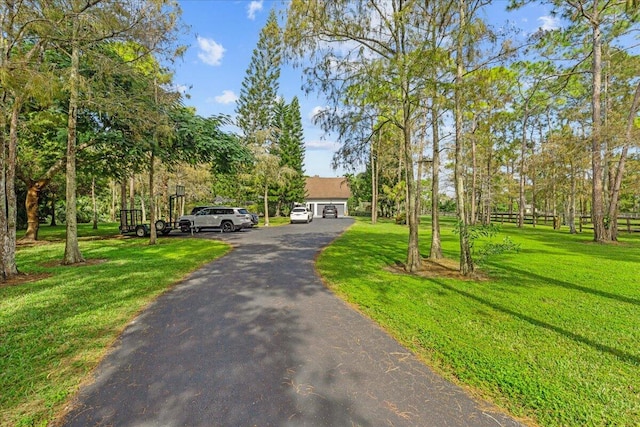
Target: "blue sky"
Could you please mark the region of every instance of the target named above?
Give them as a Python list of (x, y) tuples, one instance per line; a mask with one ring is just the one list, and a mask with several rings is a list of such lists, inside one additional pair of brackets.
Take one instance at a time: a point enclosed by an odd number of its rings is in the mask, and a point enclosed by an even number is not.
[[(281, 9), (284, 2), (277, 0), (248, 1), (244, 0), (179, 0), (183, 11), (183, 20), (190, 28), (189, 33), (182, 38), (181, 42), (189, 47), (183, 59), (175, 65), (175, 83), (184, 89), (191, 97), (184, 102), (196, 108), (198, 115), (205, 116), (220, 114), (235, 115), (235, 103), (260, 32), (272, 8)], [(330, 137), (323, 137), (322, 131), (311, 122), (312, 113), (323, 105), (322, 96), (307, 96), (301, 88), (302, 78), (301, 71), (284, 65), (280, 80), (280, 93), (288, 103), (295, 96), (299, 97), (306, 146), (305, 171), (308, 175), (317, 175), (325, 177), (342, 176), (343, 170), (334, 171), (331, 167), (331, 159), (338, 146)], [(489, 12), (490, 18), (496, 25), (508, 21), (523, 29), (523, 36), (541, 27), (549, 28), (556, 26), (556, 21), (541, 7), (531, 7), (507, 15), (504, 10), (508, 2), (504, 0), (497, 0)]]

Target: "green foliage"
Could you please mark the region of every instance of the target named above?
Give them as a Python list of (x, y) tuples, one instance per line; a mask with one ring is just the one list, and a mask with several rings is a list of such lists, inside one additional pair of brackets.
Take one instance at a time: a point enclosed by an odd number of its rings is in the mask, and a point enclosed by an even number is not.
[(510, 252), (518, 253), (521, 249), (521, 245), (513, 242), (509, 236), (505, 236), (500, 243), (489, 242), (483, 245), (484, 246), (477, 251), (478, 256), (477, 259), (477, 264), (484, 264), (487, 260), (489, 258), (493, 256), (500, 255)]
[(346, 178), (349, 184), (353, 199), (352, 203), (355, 208), (362, 203), (371, 202), (372, 196), (372, 188), (370, 168), (370, 162), (367, 166), (367, 170), (356, 175), (352, 174), (346, 174)]
[[(515, 415), (544, 426), (634, 426), (640, 424), (640, 406), (637, 383), (640, 354), (638, 328), (640, 321), (640, 290), (637, 285), (637, 266), (640, 261), (640, 235), (625, 235), (616, 246), (591, 244), (589, 236), (558, 232), (546, 227), (520, 229), (505, 225), (500, 232), (522, 248), (517, 256), (506, 253), (489, 257), (483, 267), (487, 279), (475, 281), (449, 275), (431, 277), (394, 272), (391, 267), (404, 258), (408, 230), (388, 222), (373, 225), (360, 220), (320, 255), (317, 268), (330, 288), (368, 315), (440, 373), (474, 391)], [(458, 258), (459, 242), (452, 232), (443, 232), (442, 239), (444, 256), (453, 259)], [(420, 232), (427, 237), (430, 229), (429, 221), (423, 221)], [(443, 230), (453, 230), (452, 221), (442, 217)], [(428, 238), (422, 238), (421, 253), (428, 253)]]
[(304, 139), (299, 102), (297, 97), (294, 97), (290, 104), (285, 104), (283, 100), (276, 104), (275, 113), (275, 127), (277, 131), (276, 144), (273, 151), (280, 157), (280, 166), (289, 168), (294, 172), (288, 180), (274, 189), (275, 200), (276, 200), (285, 207), (290, 206), (297, 202), (304, 202), (306, 194), (304, 171), (304, 158), (305, 154)]
[(196, 115), (191, 108), (180, 107), (172, 110), (171, 116), (174, 133), (172, 139), (173, 143), (167, 147), (167, 156), (164, 160), (168, 163), (179, 161), (195, 164), (208, 163), (212, 165), (215, 172), (220, 173), (230, 173), (235, 171), (242, 165), (247, 163), (252, 159), (249, 151), (240, 141), (236, 135), (222, 131), (221, 127), (231, 120), (225, 116), (213, 116), (206, 118)]
[(274, 108), (277, 100), (282, 52), (282, 36), (274, 9), (271, 11), (266, 23), (260, 33), (257, 45), (253, 52), (251, 61), (242, 84), (236, 110), (238, 127), (243, 131), (243, 136), (248, 144), (262, 144), (265, 138), (261, 140), (256, 133), (270, 130), (274, 121)]
[[(489, 257), (503, 254), (509, 252), (519, 252), (520, 248), (520, 244), (516, 244), (507, 236), (504, 237), (501, 243), (492, 242), (491, 239), (500, 233), (501, 229), (501, 225), (492, 223), (488, 224), (481, 224), (461, 226), (460, 222), (455, 222), (453, 229), (453, 234), (460, 234), (464, 229), (469, 241), (469, 245), (474, 263), (481, 264), (485, 263)], [(478, 249), (474, 246), (477, 240), (484, 240), (483, 246)]]
[[(82, 196), (77, 198), (76, 211), (76, 218), (78, 223), (88, 223), (92, 221), (93, 217), (93, 212), (92, 201), (90, 197)], [(56, 220), (62, 223), (66, 222), (66, 211), (64, 202), (60, 202), (55, 206), (56, 212)]]
[(500, 225), (491, 223), (492, 224), (465, 225), (465, 226), (458, 221), (454, 226), (453, 231), (455, 234), (459, 234), (462, 232), (466, 233), (466, 234), (473, 246), (473, 242), (482, 237), (494, 237), (500, 230)]
[(400, 180), (393, 185), (381, 184), (381, 191), (379, 197), (379, 203), (382, 210), (388, 212), (392, 215), (396, 215), (402, 211), (402, 206), (406, 198), (406, 183), (404, 180)]
[[(81, 242), (81, 249), (88, 261), (86, 265), (66, 267), (57, 262), (62, 258), (63, 244), (57, 243), (21, 248), (17, 256), (23, 272), (32, 275), (44, 275), (40, 280), (15, 286), (0, 287), (0, 395), (0, 425), (7, 426), (47, 425), (62, 408), (67, 398), (75, 392), (83, 379), (97, 364), (124, 327), (142, 308), (190, 272), (226, 252), (229, 248), (225, 244), (208, 240), (178, 239), (161, 239), (159, 245), (149, 246), (145, 239), (118, 239)], [(44, 239), (64, 237), (63, 227), (49, 228), (44, 226), (42, 233)], [(115, 234), (118, 226), (103, 226), (100, 231)], [(91, 227), (80, 225), (79, 236), (86, 236)]]
[(442, 212), (450, 213), (454, 213), (456, 210), (456, 204), (455, 199), (445, 194), (441, 194), (440, 196), (439, 194), (439, 210)]

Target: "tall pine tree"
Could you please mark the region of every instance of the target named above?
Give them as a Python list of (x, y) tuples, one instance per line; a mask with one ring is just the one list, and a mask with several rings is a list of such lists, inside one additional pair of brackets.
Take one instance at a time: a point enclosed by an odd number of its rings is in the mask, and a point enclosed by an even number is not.
[(277, 21), (276, 13), (272, 9), (265, 25), (260, 33), (258, 43), (252, 54), (252, 58), (243, 81), (236, 109), (238, 127), (242, 130), (245, 143), (254, 154), (254, 164), (244, 175), (249, 185), (253, 187), (256, 194), (260, 194), (263, 198), (265, 225), (269, 225), (269, 194), (286, 180), (284, 171), (279, 170), (280, 159), (277, 155), (276, 145), (277, 131), (274, 126), (276, 105), (278, 101), (278, 92), (283, 39), (281, 30)]
[(267, 151), (272, 140), (272, 125), (274, 121), (275, 105), (278, 99), (280, 69), (282, 57), (282, 32), (278, 24), (276, 14), (272, 9), (265, 25), (261, 31), (257, 45), (253, 51), (251, 60), (241, 87), (240, 93), (236, 108), (237, 124), (243, 133), (247, 144), (251, 146), (263, 146)]
[(297, 202), (303, 202), (305, 197), (304, 158), (305, 154), (302, 123), (298, 98), (294, 97), (290, 104), (286, 105), (283, 100), (278, 104), (276, 121), (279, 129), (277, 148), (281, 166), (285, 166), (293, 170), (294, 174), (290, 178), (284, 185), (279, 188), (278, 203), (285, 207), (290, 207)]

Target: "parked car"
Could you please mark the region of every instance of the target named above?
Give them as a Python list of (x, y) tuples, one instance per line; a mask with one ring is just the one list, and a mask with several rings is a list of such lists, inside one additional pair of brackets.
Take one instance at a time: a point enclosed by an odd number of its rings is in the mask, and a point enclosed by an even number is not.
[(193, 223), (195, 215), (200, 211), (208, 207), (209, 206), (195, 206), (191, 211), (189, 215), (184, 215), (178, 218), (178, 225), (182, 232), (189, 232)]
[(259, 221), (259, 217), (258, 214), (254, 213), (250, 213), (251, 217), (252, 225), (251, 225), (252, 227), (258, 225)]
[(290, 216), (290, 223), (294, 223), (298, 222), (309, 223), (313, 220), (313, 214), (305, 207), (296, 207), (291, 210)]
[(322, 213), (322, 217), (325, 218), (329, 217), (338, 218), (338, 211), (336, 206), (334, 205), (324, 205)]
[(245, 208), (216, 206), (210, 207), (197, 207), (196, 213), (192, 215), (184, 216), (179, 219), (179, 226), (182, 232), (187, 232), (192, 229), (196, 232), (206, 229), (219, 229), (223, 232), (239, 231), (244, 228), (249, 228), (253, 225), (251, 215)]

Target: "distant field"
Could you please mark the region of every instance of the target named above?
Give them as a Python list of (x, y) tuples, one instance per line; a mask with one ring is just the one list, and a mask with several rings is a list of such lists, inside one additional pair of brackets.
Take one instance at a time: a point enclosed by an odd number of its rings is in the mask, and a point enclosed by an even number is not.
[[(406, 260), (407, 228), (386, 222), (373, 226), (365, 220), (360, 220), (324, 252), (318, 260), (319, 270), (334, 291), (358, 307), (442, 374), (533, 424), (549, 426), (639, 426), (640, 420), (640, 234), (622, 234), (618, 244), (603, 245), (593, 243), (591, 234), (569, 235), (566, 228), (558, 231), (542, 226), (521, 229), (505, 224), (496, 242), (507, 236), (521, 247), (519, 253), (506, 253), (489, 257), (482, 267), (489, 280), (466, 281), (443, 277), (426, 278), (393, 272), (389, 267)], [(446, 221), (442, 231), (445, 256), (457, 259), (458, 241)], [(421, 253), (429, 255), (430, 225), (425, 220), (421, 232)]]

